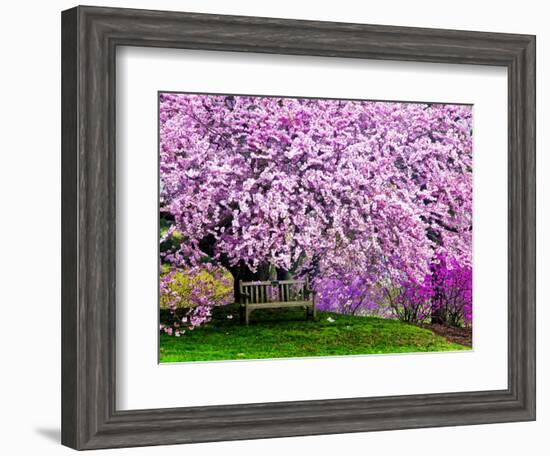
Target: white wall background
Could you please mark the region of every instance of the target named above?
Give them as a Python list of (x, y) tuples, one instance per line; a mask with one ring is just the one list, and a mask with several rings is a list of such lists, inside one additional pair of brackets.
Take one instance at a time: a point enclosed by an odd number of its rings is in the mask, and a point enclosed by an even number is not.
[[(0, 448), (4, 454), (68, 454), (72, 451), (59, 445), (60, 391), (60, 11), (75, 5), (69, 1), (54, 0), (49, 2), (11, 2), (3, 5), (0, 38), (3, 62), (0, 72), (0, 196), (2, 215), (0, 222), (0, 334), (1, 341), (0, 412)], [(354, 454), (460, 455), (488, 451), (502, 456), (518, 454), (543, 455), (550, 449), (547, 434), (550, 424), (550, 396), (547, 391), (550, 365), (550, 331), (543, 332), (549, 313), (545, 306), (549, 292), (544, 283), (549, 272), (550, 248), (541, 235), (550, 228), (550, 185), (542, 183), (550, 173), (550, 161), (543, 152), (550, 146), (550, 133), (544, 129), (550, 104), (550, 94), (543, 83), (550, 78), (548, 67), (550, 34), (545, 1), (527, 0), (521, 2), (464, 0), (445, 4), (439, 1), (411, 1), (359, 2), (355, 0), (333, 2), (277, 0), (269, 3), (243, 0), (184, 0), (176, 2), (166, 0), (114, 1), (98, 0), (99, 5), (351, 22), (537, 34), (538, 194), (538, 422), (280, 439), (165, 447), (102, 451), (96, 454), (175, 454), (206, 455), (222, 453), (232, 455), (296, 453), (324, 455), (339, 452)]]

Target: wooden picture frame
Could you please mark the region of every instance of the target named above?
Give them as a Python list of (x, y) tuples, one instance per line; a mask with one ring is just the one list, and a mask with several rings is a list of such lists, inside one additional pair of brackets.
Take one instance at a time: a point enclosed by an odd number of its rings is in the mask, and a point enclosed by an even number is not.
[[(247, 439), (535, 420), (535, 36), (382, 26), (93, 7), (78, 7), (62, 12), (62, 444), (77, 449), (89, 449)], [(116, 409), (115, 334), (115, 153), (115, 49), (121, 45), (250, 52), (502, 66), (508, 68), (508, 388), (504, 390), (271, 403), (121, 411)]]

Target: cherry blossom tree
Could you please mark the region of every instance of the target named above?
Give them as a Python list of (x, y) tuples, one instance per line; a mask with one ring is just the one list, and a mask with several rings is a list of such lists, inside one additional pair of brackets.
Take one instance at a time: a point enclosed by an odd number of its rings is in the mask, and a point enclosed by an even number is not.
[(160, 97), (160, 154), (161, 212), (173, 224), (163, 242), (177, 231), (182, 241), (164, 253), (163, 262), (191, 266), (207, 261), (222, 265), (232, 273), (238, 299), (238, 281), (266, 279), (275, 268), (281, 276), (289, 273), (309, 276), (314, 280), (348, 280), (357, 275), (362, 284), (392, 282), (404, 277), (423, 280), (435, 255), (443, 251), (462, 265), (471, 267), (472, 191), (472, 114), (470, 106), (433, 104), (241, 96), (222, 96), (163, 93)]

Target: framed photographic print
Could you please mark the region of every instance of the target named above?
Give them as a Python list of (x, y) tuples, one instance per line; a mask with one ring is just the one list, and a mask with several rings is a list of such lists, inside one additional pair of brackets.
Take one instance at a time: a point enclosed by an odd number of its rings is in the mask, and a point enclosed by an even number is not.
[(78, 450), (531, 420), (535, 419), (535, 36), (77, 6), (62, 13), (62, 443)]
[[(472, 347), (472, 106), (445, 104), (159, 92), (160, 214), (160, 362), (170, 362), (458, 350)], [(448, 338), (412, 326), (428, 323)]]

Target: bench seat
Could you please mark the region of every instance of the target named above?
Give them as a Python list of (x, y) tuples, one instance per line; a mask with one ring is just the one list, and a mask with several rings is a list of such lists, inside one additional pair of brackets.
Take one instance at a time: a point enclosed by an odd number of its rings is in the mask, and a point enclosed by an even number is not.
[[(309, 289), (305, 280), (286, 280), (282, 281), (244, 282), (239, 282), (239, 288), (241, 295), (241, 320), (249, 325), (250, 315), (254, 310), (263, 309), (302, 307), (306, 310), (306, 317), (316, 318), (316, 314), (313, 291)], [(275, 300), (270, 299), (275, 296)]]

